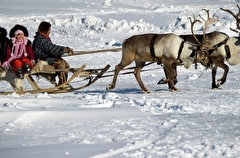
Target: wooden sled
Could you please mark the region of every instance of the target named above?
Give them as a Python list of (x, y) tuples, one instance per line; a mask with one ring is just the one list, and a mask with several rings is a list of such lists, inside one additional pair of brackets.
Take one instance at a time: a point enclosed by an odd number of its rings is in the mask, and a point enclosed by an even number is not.
[[(49, 65), (44, 65), (41, 67), (37, 67), (37, 70), (36, 70), (29, 75), (30, 74), (25, 74), (25, 78), (31, 86), (32, 90), (21, 91), (11, 92), (0, 92), (1, 95), (6, 95), (14, 93), (16, 93), (20, 95), (25, 94), (48, 93), (48, 94), (65, 93), (83, 89), (89, 86), (98, 80), (110, 67), (110, 65), (106, 65), (104, 68), (100, 69), (85, 69), (87, 65), (83, 64), (80, 68), (60, 69), (53, 69), (55, 68)], [(72, 72), (73, 74), (66, 82), (61, 85), (59, 85), (53, 84), (53, 87), (47, 88), (40, 88), (40, 87), (37, 83), (32, 76), (36, 75), (40, 76), (44, 75), (48, 75), (49, 76), (54, 74), (57, 72)], [(77, 87), (73, 87), (70, 85), (73, 80), (78, 77), (81, 77), (89, 80), (86, 84)]]

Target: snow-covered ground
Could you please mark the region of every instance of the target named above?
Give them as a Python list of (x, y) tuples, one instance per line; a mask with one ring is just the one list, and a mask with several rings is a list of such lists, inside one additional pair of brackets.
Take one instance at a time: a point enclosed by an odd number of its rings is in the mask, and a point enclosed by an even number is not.
[[(158, 80), (165, 77), (161, 65), (153, 64), (143, 69), (154, 69), (150, 71), (142, 72), (143, 83), (153, 92), (149, 94), (142, 94), (133, 74), (119, 76), (116, 89), (106, 92), (106, 86), (111, 82), (112, 77), (101, 78), (94, 84), (84, 90), (61, 94), (33, 94), (0, 96), (0, 158), (63, 158), (67, 157), (76, 158), (92, 157), (96, 158), (117, 157), (151, 158), (164, 157), (240, 157), (240, 69), (240, 65), (230, 66), (227, 82), (223, 85), (221, 90), (211, 90), (211, 70), (204, 71), (204, 67), (199, 65), (196, 71), (193, 66), (189, 69), (178, 66), (178, 82), (176, 86), (180, 92), (170, 92), (167, 85), (157, 85)], [(29, 39), (32, 41), (40, 21), (46, 20), (52, 24), (51, 38), (54, 43), (71, 47), (76, 51), (82, 51), (115, 48), (121, 47), (121, 42), (129, 36), (144, 33), (165, 33), (172, 32), (178, 34), (186, 34), (190, 32), (189, 16), (203, 14), (202, 8), (209, 9), (211, 14), (216, 13), (216, 16), (220, 21), (210, 27), (208, 31), (218, 30), (226, 33), (230, 36), (237, 36), (237, 34), (229, 30), (230, 27), (235, 28), (235, 20), (228, 14), (220, 10), (220, 7), (230, 9), (237, 13), (236, 4), (239, 4), (239, 0), (199, 0), (195, 1), (187, 0), (178, 1), (174, 0), (91, 0), (84, 1), (80, 0), (43, 0), (39, 1), (27, 0), (0, 0), (0, 26), (5, 28), (9, 31), (16, 24), (25, 25), (29, 30)], [(121, 59), (121, 52), (108, 52), (68, 57), (64, 58), (70, 63), (71, 67), (79, 67), (86, 63), (87, 68), (103, 68), (107, 63), (111, 65), (110, 72)], [(12, 87), (5, 81), (0, 81), (0, 91), (9, 91)], [(195, 26), (196, 32), (202, 33), (201, 24)], [(219, 68), (217, 78), (221, 77), (223, 71)], [(40, 85), (45, 86), (46, 82), (39, 80)], [(74, 84), (83, 84), (87, 81), (80, 81)], [(26, 89), (31, 87), (25, 82)]]

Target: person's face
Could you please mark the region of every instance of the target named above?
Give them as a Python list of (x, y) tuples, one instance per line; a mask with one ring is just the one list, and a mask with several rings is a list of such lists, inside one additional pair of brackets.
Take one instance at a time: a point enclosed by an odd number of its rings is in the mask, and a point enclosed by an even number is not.
[(47, 36), (49, 36), (51, 31), (51, 27), (50, 27), (47, 33)]
[(24, 33), (20, 33), (16, 35), (16, 39), (20, 41), (23, 40), (24, 37)]

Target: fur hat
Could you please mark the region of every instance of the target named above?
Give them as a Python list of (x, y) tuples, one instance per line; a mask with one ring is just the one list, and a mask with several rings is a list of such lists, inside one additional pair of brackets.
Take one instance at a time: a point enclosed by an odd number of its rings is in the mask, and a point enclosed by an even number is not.
[(1, 27), (0, 28), (0, 37), (3, 38), (1, 37), (6, 37), (7, 35), (7, 30), (5, 28)]
[(47, 34), (48, 31), (51, 26), (51, 24), (49, 22), (43, 21), (39, 24), (38, 31), (39, 32)]
[(19, 30), (23, 31), (24, 35), (24, 36), (28, 37), (28, 31), (26, 27), (18, 24), (16, 25), (11, 29), (9, 34), (10, 38), (15, 37), (15, 33), (18, 29)]

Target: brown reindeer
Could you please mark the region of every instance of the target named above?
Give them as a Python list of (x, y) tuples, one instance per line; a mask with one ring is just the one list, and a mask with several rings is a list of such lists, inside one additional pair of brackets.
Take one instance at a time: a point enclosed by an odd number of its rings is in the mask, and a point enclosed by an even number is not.
[[(223, 61), (222, 63), (222, 58), (216, 58), (212, 56), (208, 55), (204, 60), (200, 61), (201, 64), (207, 68), (212, 68), (212, 89), (217, 88), (221, 85), (226, 81), (226, 78), (229, 68)], [(228, 35), (222, 32), (214, 31), (215, 32), (207, 33), (206, 36), (206, 44), (211, 48), (211, 47), (213, 48), (218, 47), (225, 44), (227, 41), (229, 37)], [(194, 35), (180, 35), (180, 37), (184, 39), (185, 42), (190, 42), (196, 44), (197, 44), (197, 42), (193, 36)], [(220, 67), (225, 70), (221, 79), (218, 79), (218, 84), (216, 84), (215, 79), (217, 68), (218, 67)], [(199, 41), (201, 41), (203, 37), (203, 35), (201, 35), (197, 34), (196, 36)], [(161, 79), (158, 83), (158, 84), (162, 84), (165, 83), (161, 81), (164, 79)], [(209, 51), (213, 51), (213, 49), (210, 49), (209, 48), (208, 54), (209, 52)], [(178, 80), (176, 79), (175, 79), (176, 81)]]
[[(144, 85), (141, 79), (140, 74), (141, 71), (144, 66), (146, 61), (154, 62), (158, 62), (163, 64), (164, 70), (167, 78), (162, 81), (169, 84), (169, 90), (176, 91), (177, 89), (174, 84), (176, 83), (176, 75), (177, 77), (176, 67), (179, 63), (183, 64), (185, 68), (189, 68), (194, 62), (202, 62), (206, 57), (205, 51), (206, 52), (208, 48), (205, 44), (206, 44), (206, 40), (205, 36), (206, 30), (210, 25), (216, 21), (216, 19), (209, 20), (205, 21), (205, 26), (203, 32), (203, 40), (197, 44), (186, 42), (180, 37), (174, 34), (148, 34), (136, 35), (129, 38), (123, 41), (122, 48), (122, 58), (120, 63), (115, 66), (115, 70), (113, 79), (112, 83), (108, 85), (107, 90), (114, 89), (116, 84), (117, 77), (120, 71), (125, 67), (135, 61), (136, 67), (134, 73), (136, 79), (139, 85), (144, 93), (149, 93), (148, 89)], [(193, 37), (197, 40), (194, 34), (193, 29), (194, 24), (199, 21), (194, 18), (193, 22), (190, 18), (191, 24), (191, 29)]]
[[(214, 31), (215, 32), (208, 33), (206, 34), (205, 38), (206, 43), (204, 44), (209, 48), (205, 49), (209, 51), (206, 52), (209, 54), (204, 60), (200, 61), (201, 64), (208, 68), (211, 67), (212, 69), (212, 89), (217, 88), (221, 85), (226, 81), (226, 77), (229, 70), (229, 68), (224, 62), (222, 57), (214, 56), (216, 55), (211, 54), (215, 49), (223, 45), (225, 45), (229, 37), (228, 35), (222, 32)], [(182, 37), (185, 42), (190, 42), (196, 44), (201, 43), (198, 41), (202, 41), (204, 37), (203, 35), (198, 34), (194, 36), (192, 35), (180, 35), (181, 39)], [(218, 67), (220, 67), (225, 70), (224, 71), (222, 78), (218, 80), (218, 84), (217, 85), (215, 79), (217, 68)], [(207, 21), (210, 21), (211, 21), (209, 14), (209, 10), (203, 9), (207, 14), (207, 19), (209, 20), (205, 20), (200, 16), (203, 21), (205, 21), (205, 26), (207, 23)], [(163, 79), (159, 81), (158, 84), (162, 84)], [(214, 15), (213, 18), (211, 19), (214, 19)]]
[[(199, 63), (208, 68), (211, 67), (212, 69), (212, 89), (217, 88), (224, 83), (225, 83), (227, 74), (229, 70), (229, 68), (223, 61), (222, 63), (222, 58), (215, 58), (214, 56), (210, 55), (206, 59)], [(206, 42), (209, 47), (209, 51), (207, 52), (210, 53), (214, 51), (214, 49), (210, 49), (210, 48), (214, 48), (219, 47), (225, 44), (227, 41), (229, 37), (228, 35), (222, 32), (215, 31), (207, 34), (206, 35)], [(220, 67), (225, 70), (224, 71), (223, 76), (220, 78), (222, 79), (218, 79), (218, 83), (217, 85), (215, 79), (217, 68), (218, 67)], [(181, 37), (185, 39), (185, 41), (191, 41), (193, 42), (191, 38), (193, 37), (190, 35), (183, 35), (179, 37)], [(200, 39), (202, 38), (202, 35), (196, 35), (197, 38)]]
[[(217, 88), (224, 83), (226, 79), (228, 70), (228, 66), (223, 62), (227, 61), (230, 65), (235, 65), (239, 63), (240, 63), (240, 37), (234, 37), (229, 37), (223, 45), (220, 45), (212, 47), (213, 50), (215, 50), (211, 53), (210, 51), (209, 58), (210, 59), (207, 64), (207, 62), (204, 63), (207, 65), (212, 62), (214, 66), (212, 70), (212, 82), (215, 83), (215, 82), (217, 67), (220, 67), (224, 69), (224, 73), (222, 78), (224, 78), (225, 80), (220, 79), (219, 81), (218, 79), (218, 84), (212, 87), (213, 88)], [(232, 31), (239, 33), (239, 36), (240, 36), (240, 9), (239, 5), (237, 5), (238, 9), (238, 13), (236, 14), (234, 14), (231, 10), (227, 9), (220, 8), (220, 9), (229, 13), (236, 19), (236, 23), (237, 27), (238, 30), (230, 28)]]

